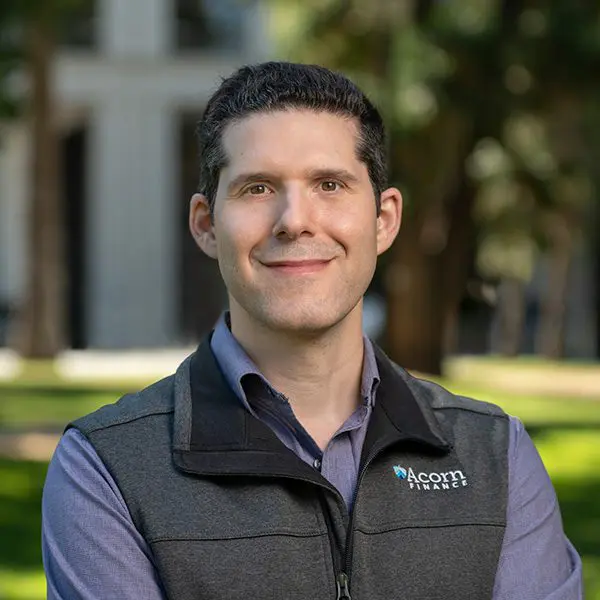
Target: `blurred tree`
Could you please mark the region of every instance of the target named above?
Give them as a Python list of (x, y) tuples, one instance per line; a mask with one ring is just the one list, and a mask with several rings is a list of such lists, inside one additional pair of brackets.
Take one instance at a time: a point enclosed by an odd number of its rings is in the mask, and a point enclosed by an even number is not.
[(20, 56), (15, 42), (16, 28), (16, 1), (0, 3), (0, 119), (6, 119), (16, 116), (18, 103), (15, 92), (12, 88), (12, 80), (16, 69), (18, 68)]
[(589, 196), (589, 176), (583, 164), (584, 146), (581, 141), (582, 103), (600, 63), (600, 5), (592, 0), (544, 2), (533, 0), (463, 0), (459, 2), (375, 0), (307, 0), (276, 3), (274, 21), (284, 56), (341, 69), (359, 83), (383, 111), (389, 130), (391, 180), (401, 184), (406, 204), (401, 235), (382, 263), (387, 292), (387, 349), (394, 360), (409, 368), (439, 374), (447, 331), (453, 327), (464, 291), (473, 247), (477, 245), (477, 267), (482, 276), (503, 281), (509, 299), (501, 324), (504, 351), (515, 354), (519, 348), (524, 284), (530, 279), (539, 249), (548, 249), (551, 287), (545, 297), (538, 339), (540, 350), (549, 355), (560, 354), (568, 267), (584, 203)]
[[(64, 294), (66, 272), (64, 254), (63, 209), (61, 199), (59, 168), (60, 149), (55, 114), (52, 71), (57, 40), (62, 27), (68, 26), (68, 17), (76, 12), (88, 0), (2, 0), (0, 12), (0, 109), (4, 117), (14, 115), (21, 104), (29, 122), (32, 147), (28, 228), (28, 269), (24, 298), (11, 327), (11, 342), (17, 351), (26, 357), (43, 358), (51, 357), (64, 347), (67, 335)], [(15, 96), (16, 77), (19, 73), (25, 75), (26, 90), (21, 99)]]

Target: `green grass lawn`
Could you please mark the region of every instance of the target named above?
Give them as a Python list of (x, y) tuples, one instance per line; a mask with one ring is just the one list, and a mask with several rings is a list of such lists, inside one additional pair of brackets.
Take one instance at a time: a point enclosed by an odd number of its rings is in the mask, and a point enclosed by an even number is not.
[[(583, 557), (587, 600), (600, 600), (600, 403), (578, 398), (549, 399), (543, 396), (519, 396), (470, 387), (463, 382), (456, 386), (442, 382), (460, 393), (500, 404), (510, 413), (522, 418), (532, 435), (555, 485), (561, 506), (566, 532)], [(40, 498), (47, 463), (0, 459), (0, 599), (5, 600), (37, 600), (45, 597), (45, 587), (40, 554)], [(97, 385), (86, 387), (38, 381), (30, 386), (21, 381), (13, 385), (0, 384), (0, 429), (7, 430), (38, 428), (60, 430), (68, 421), (116, 399), (121, 392), (135, 389), (139, 384), (117, 384), (109, 387)]]
[(114, 402), (122, 394), (118, 392), (102, 391), (80, 388), (66, 388), (34, 389), (30, 390), (19, 388), (12, 389), (6, 386), (0, 389), (0, 428), (4, 430), (40, 429), (45, 430), (50, 429), (61, 430), (70, 421), (92, 411), (105, 404)]

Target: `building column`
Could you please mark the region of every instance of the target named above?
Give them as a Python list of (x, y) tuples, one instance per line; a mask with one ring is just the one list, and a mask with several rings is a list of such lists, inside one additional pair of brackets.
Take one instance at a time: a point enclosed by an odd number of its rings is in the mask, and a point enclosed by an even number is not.
[(91, 128), (90, 161), (94, 168), (90, 174), (90, 208), (88, 216), (89, 247), (88, 251), (90, 282), (87, 299), (89, 343), (91, 347), (108, 348), (163, 346), (176, 342), (176, 279), (177, 272), (175, 238), (177, 212), (172, 192), (174, 185), (176, 152), (175, 135), (171, 111), (155, 100), (132, 94), (106, 100), (96, 111)]
[(169, 0), (103, 0), (99, 5), (99, 34), (101, 51), (110, 57), (129, 58), (142, 57), (150, 60), (155, 59), (166, 54), (170, 45), (174, 10), (174, 3)]
[(15, 306), (23, 296), (28, 265), (27, 225), (29, 198), (29, 138), (27, 128), (24, 122), (7, 127), (2, 134), (2, 142), (0, 149), (0, 304), (8, 303)]

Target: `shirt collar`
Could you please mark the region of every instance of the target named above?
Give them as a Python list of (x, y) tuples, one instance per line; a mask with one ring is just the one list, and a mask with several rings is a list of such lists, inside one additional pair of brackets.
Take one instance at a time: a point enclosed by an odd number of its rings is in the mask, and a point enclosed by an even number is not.
[[(247, 409), (253, 412), (243, 385), (245, 377), (251, 375), (259, 378), (274, 395), (278, 394), (232, 334), (229, 325), (229, 313), (222, 314), (217, 323), (211, 341), (211, 349), (227, 382)], [(377, 390), (380, 380), (379, 372), (373, 345), (367, 336), (363, 336), (364, 346), (364, 354), (361, 384), (361, 396), (365, 404), (371, 407), (374, 405)]]

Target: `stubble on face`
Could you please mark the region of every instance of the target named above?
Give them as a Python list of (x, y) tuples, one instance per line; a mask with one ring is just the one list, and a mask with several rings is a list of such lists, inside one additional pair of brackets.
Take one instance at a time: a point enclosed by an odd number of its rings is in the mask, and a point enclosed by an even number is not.
[(356, 156), (357, 126), (353, 121), (330, 113), (292, 110), (250, 116), (228, 127), (222, 141), (229, 161), (221, 173), (215, 206), (214, 223), (220, 269), (229, 293), (232, 319), (246, 319), (262, 328), (312, 335), (335, 326), (352, 314), (360, 321), (361, 299), (373, 276), (377, 255), (376, 232), (376, 203), (366, 167)]

